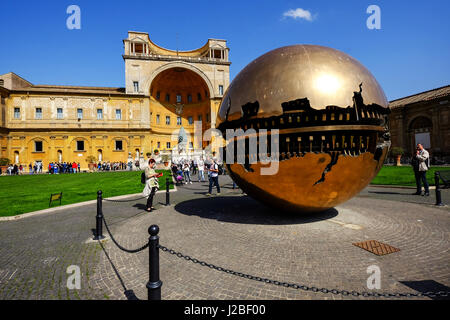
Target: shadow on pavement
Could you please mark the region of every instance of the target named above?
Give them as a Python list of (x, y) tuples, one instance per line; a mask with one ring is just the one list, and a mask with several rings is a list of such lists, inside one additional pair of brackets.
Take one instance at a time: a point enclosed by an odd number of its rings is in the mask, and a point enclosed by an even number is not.
[(322, 212), (307, 214), (296, 214), (268, 207), (247, 196), (214, 196), (210, 198), (195, 199), (184, 201), (174, 206), (175, 210), (182, 214), (209, 219), (213, 219), (224, 222), (247, 224), (279, 225), (292, 224), (299, 224), (310, 223), (333, 218), (339, 214), (335, 207)]
[[(450, 292), (450, 288), (440, 283), (433, 280), (424, 280), (420, 281), (401, 281), (399, 282), (407, 286), (412, 289), (421, 293), (433, 292), (436, 293), (441, 291), (446, 292)], [(433, 300), (450, 300), (449, 296), (446, 297), (442, 296), (436, 296), (434, 297), (429, 297)]]
[(140, 210), (146, 210), (147, 206), (146, 207), (146, 202), (145, 204), (143, 203), (137, 203), (132, 206)]
[(404, 195), (408, 195), (410, 194), (395, 192), (389, 192), (373, 191), (368, 191), (368, 193), (383, 194), (397, 194)]
[(101, 241), (98, 241), (101, 247), (113, 269), (117, 277), (120, 282), (122, 287), (124, 290), (124, 294), (128, 301), (129, 300), (139, 300), (135, 294), (133, 290), (128, 290), (125, 285), (117, 269), (112, 261), (109, 256)]

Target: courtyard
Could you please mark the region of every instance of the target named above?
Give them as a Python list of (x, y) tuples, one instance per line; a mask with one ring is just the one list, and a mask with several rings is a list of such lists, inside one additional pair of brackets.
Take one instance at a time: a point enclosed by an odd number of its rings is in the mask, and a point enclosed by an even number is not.
[[(353, 199), (322, 213), (308, 216), (287, 214), (265, 206), (233, 188), (229, 176), (220, 176), (221, 194), (206, 198), (207, 184), (198, 183), (180, 186), (170, 194), (171, 206), (165, 206), (165, 192), (158, 192), (155, 199), (157, 211), (145, 213), (145, 200), (132, 201), (140, 195), (130, 195), (127, 202), (103, 201), (103, 213), (114, 237), (123, 247), (130, 249), (139, 248), (148, 241), (148, 227), (154, 223), (160, 227), (160, 244), (190, 257), (228, 269), (259, 277), (311, 287), (363, 292), (416, 293), (447, 291), (450, 284), (449, 253), (449, 207), (434, 207), (434, 190), (429, 197), (412, 196), (413, 189), (369, 186)], [(147, 299), (148, 263), (148, 249), (132, 255), (122, 251), (108, 238), (101, 242), (92, 240), (95, 225), (96, 203), (81, 206), (56, 208), (51, 212), (15, 220), (0, 222), (0, 299), (97, 299), (106, 300)], [(289, 288), (235, 276), (160, 251), (160, 268), (163, 300), (273, 299), (277, 300), (330, 299), (386, 299), (348, 296)], [(367, 240), (376, 240), (401, 250), (378, 256), (352, 244)], [(81, 271), (81, 286), (80, 290), (67, 288), (67, 268), (72, 265), (79, 266)], [(380, 271), (380, 289), (368, 290), (367, 284), (369, 266), (377, 266)], [(444, 201), (450, 199), (448, 188), (442, 191)], [(442, 297), (418, 297), (400, 299), (442, 299)]]

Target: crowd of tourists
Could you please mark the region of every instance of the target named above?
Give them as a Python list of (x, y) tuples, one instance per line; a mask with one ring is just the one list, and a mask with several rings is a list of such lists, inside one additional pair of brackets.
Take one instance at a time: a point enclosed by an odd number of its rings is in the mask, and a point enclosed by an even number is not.
[(202, 156), (198, 161), (196, 160), (191, 160), (181, 159), (180, 161), (172, 163), (171, 169), (174, 176), (177, 184), (191, 184), (195, 180), (195, 176), (197, 176), (196, 182), (209, 182), (209, 191), (206, 195), (211, 195), (213, 185), (217, 187), (217, 194), (220, 194), (220, 188), (218, 178), (224, 171), (223, 164), (219, 163), (216, 158), (208, 158), (204, 161)]
[(109, 162), (98, 162), (97, 166), (97, 170), (100, 171), (111, 171), (128, 170), (126, 169), (131, 170), (132, 166), (132, 162), (131, 161), (127, 163), (128, 162), (112, 162), (112, 163), (108, 161)]
[[(46, 166), (46, 170), (43, 169), (42, 161), (41, 163), (40, 161), (33, 164), (31, 162), (29, 165), (15, 164), (9, 164), (4, 171), (3, 173), (0, 167), (0, 174), (12, 175), (35, 174), (44, 173), (52, 174), (75, 173), (81, 173), (81, 164), (78, 162), (51, 162)], [(124, 161), (116, 162), (98, 162), (95, 166), (96, 171), (116, 171), (133, 170), (133, 162), (122, 162)], [(140, 170), (138, 161), (134, 163), (137, 170)]]
[(81, 169), (79, 161), (78, 163), (74, 162), (70, 163), (71, 162), (50, 162), (48, 166), (48, 173), (52, 174), (69, 173), (79, 173)]
[[(43, 173), (42, 164), (43, 163), (37, 162), (33, 165), (30, 163), (28, 166), (20, 164), (9, 164), (5, 170), (7, 175), (13, 175), (26, 174), (28, 170), (28, 174)], [(0, 175), (3, 174), (0, 167)]]
[[(208, 157), (205, 161), (202, 156), (199, 160), (189, 160), (183, 159), (172, 162), (171, 169), (172, 173), (175, 178), (177, 185), (184, 184), (192, 184), (197, 176), (196, 182), (204, 182), (209, 181), (208, 191), (205, 196), (211, 196), (213, 187), (215, 186), (217, 190), (217, 195), (221, 195), (219, 180), (219, 175), (223, 175), (225, 171), (222, 163), (221, 163), (215, 158)], [(142, 194), (147, 198), (146, 210), (149, 212), (156, 210), (152, 205), (154, 196), (159, 187), (158, 178), (162, 175), (155, 172), (156, 163), (154, 159), (149, 159), (148, 165), (145, 169), (145, 186)], [(233, 181), (233, 190), (237, 187)]]

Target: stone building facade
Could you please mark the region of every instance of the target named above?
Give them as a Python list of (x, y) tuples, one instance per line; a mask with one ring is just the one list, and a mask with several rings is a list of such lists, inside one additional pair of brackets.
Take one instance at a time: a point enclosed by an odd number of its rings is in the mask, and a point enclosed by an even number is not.
[(189, 137), (188, 146), (193, 149), (194, 121), (202, 121), (202, 132), (215, 127), (215, 117), (222, 97), (229, 84), (229, 51), (225, 40), (209, 39), (203, 47), (190, 51), (177, 51), (161, 48), (152, 42), (147, 33), (129, 31), (128, 36), (124, 41), (125, 88), (43, 85), (35, 85), (11, 72), (0, 76), (1, 111), (0, 116), (0, 157), (10, 159), (11, 163), (24, 164), (42, 162), (45, 168), (50, 162), (79, 162), (83, 170), (88, 168), (87, 157), (92, 156), (98, 161), (126, 161), (130, 158), (135, 159), (155, 150), (172, 150), (177, 144), (177, 133), (182, 127)]
[(414, 151), (417, 143), (422, 143), (427, 150), (429, 150), (432, 163), (450, 162), (450, 85), (445, 86), (399, 99), (390, 101), (390, 105), (391, 111), (390, 120), (392, 147), (402, 147), (405, 151), (405, 158), (408, 158)]

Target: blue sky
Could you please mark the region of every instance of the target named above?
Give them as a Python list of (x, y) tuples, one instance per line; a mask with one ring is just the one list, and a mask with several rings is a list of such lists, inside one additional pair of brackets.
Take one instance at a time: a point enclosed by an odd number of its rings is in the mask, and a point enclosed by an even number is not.
[[(84, 85), (91, 86), (124, 86), (123, 39), (127, 37), (127, 30), (148, 32), (152, 40), (160, 46), (171, 49), (190, 50), (200, 47), (210, 38), (226, 39), (230, 48), (231, 79), (251, 61), (266, 52), (282, 46), (296, 44), (316, 44), (332, 47), (343, 51), (357, 59), (373, 73), (383, 88), (389, 100), (450, 84), (450, 21), (447, 16), (450, 11), (450, 0), (414, 1), (395, 0), (297, 1), (234, 0), (224, 1), (161, 1), (145, 0), (123, 1), (66, 0), (44, 1), (4, 1), (1, 6), (0, 21), (0, 36), (2, 40), (0, 54), (0, 74), (12, 71), (35, 84)], [(81, 30), (70, 30), (66, 28), (67, 7), (73, 3), (81, 8)], [(381, 10), (381, 30), (369, 30), (365, 24), (370, 14), (365, 12), (369, 5), (378, 5)], [(311, 14), (296, 18), (282, 15), (299, 8)]]

